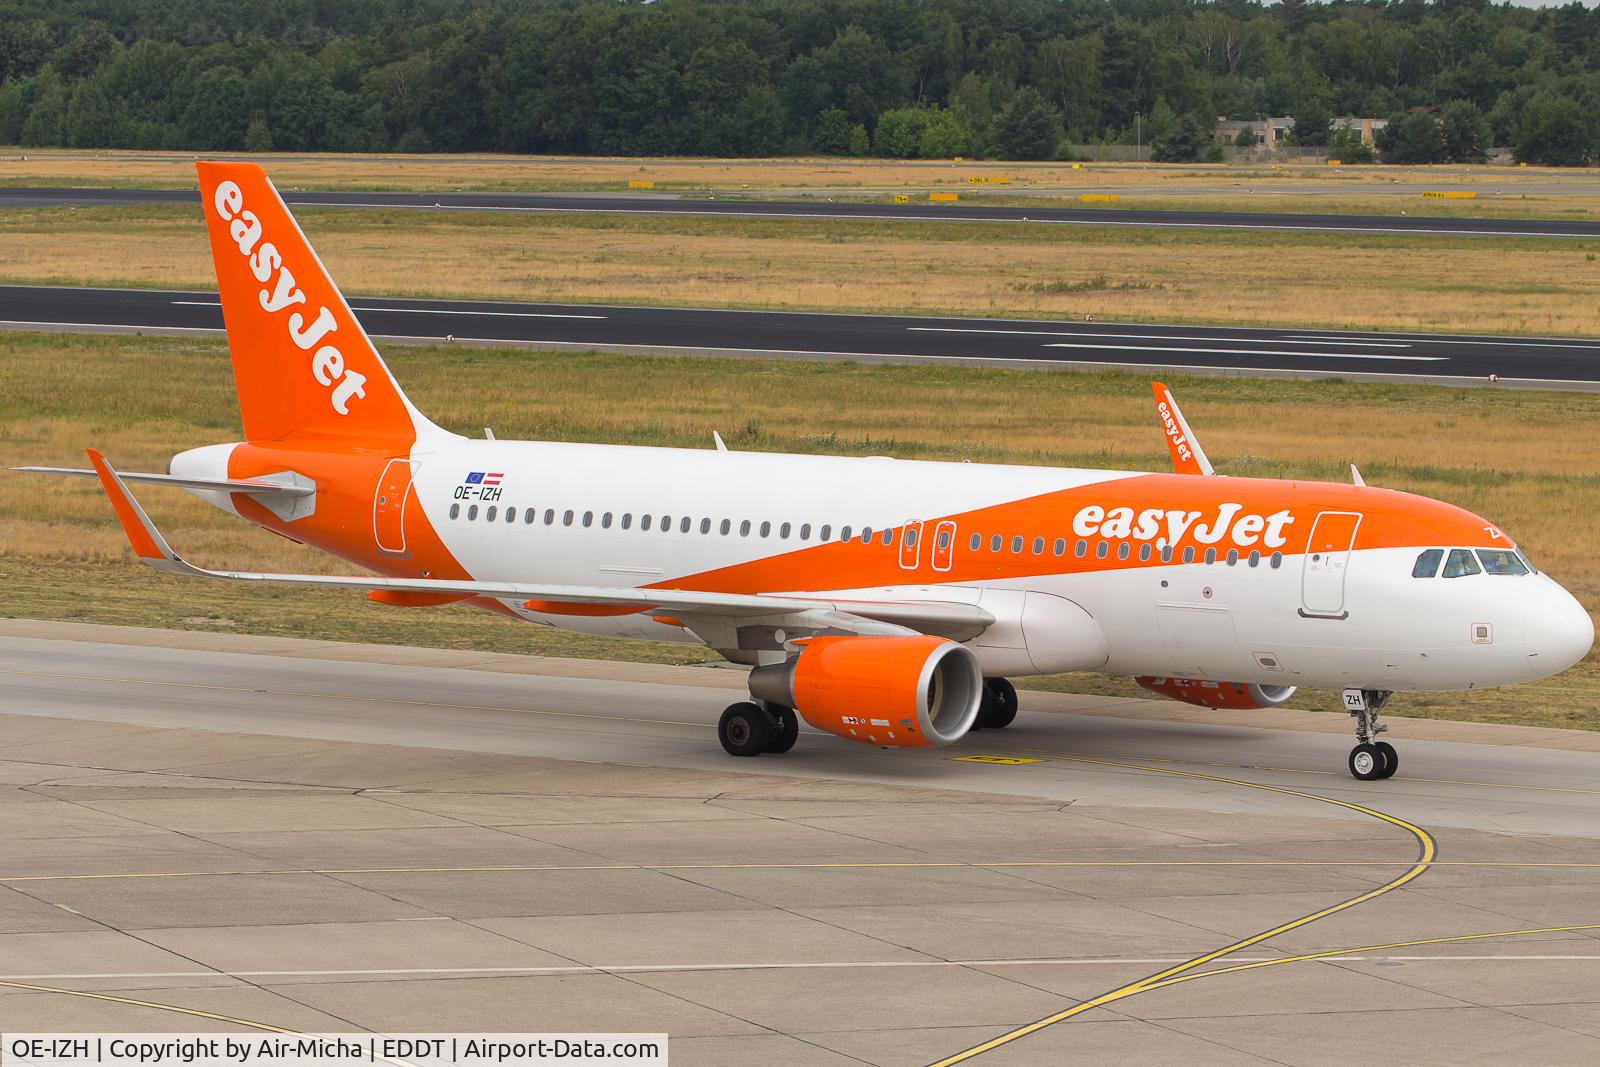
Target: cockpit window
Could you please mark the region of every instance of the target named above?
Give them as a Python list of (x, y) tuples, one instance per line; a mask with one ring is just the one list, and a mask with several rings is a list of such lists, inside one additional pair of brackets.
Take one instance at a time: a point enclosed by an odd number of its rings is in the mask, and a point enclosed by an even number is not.
[(1429, 549), (1424, 551), (1418, 556), (1413, 568), (1412, 578), (1432, 578), (1437, 575), (1444, 553), (1443, 549)]
[(1514, 551), (1498, 549), (1478, 549), (1477, 554), (1483, 566), (1484, 572), (1491, 575), (1526, 575), (1529, 571), (1520, 558)]
[(1540, 573), (1538, 569), (1532, 562), (1526, 552), (1519, 547), (1513, 550), (1530, 573), (1535, 574)]
[(1450, 550), (1443, 572), (1443, 578), (1453, 578), (1479, 574), (1480, 570), (1478, 563), (1471, 550), (1458, 548)]

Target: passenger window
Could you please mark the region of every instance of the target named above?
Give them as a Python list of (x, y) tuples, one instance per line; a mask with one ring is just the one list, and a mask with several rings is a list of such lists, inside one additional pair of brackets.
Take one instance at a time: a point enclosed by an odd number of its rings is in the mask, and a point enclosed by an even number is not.
[(458, 503), (453, 503), (449, 512), (449, 516), (452, 520), (458, 518), (461, 510), (461, 505)]
[(1152, 554), (1152, 547), (1150, 543), (1146, 542), (1140, 545), (1139, 558), (1141, 562), (1148, 562)]
[(496, 505), (490, 505), (486, 511), (485, 518), (487, 522), (494, 522), (497, 516), (498, 508)]
[(1160, 555), (1160, 559), (1162, 563), (1170, 563), (1174, 555), (1173, 546), (1167, 545), (1161, 548)]
[(1066, 540), (1058, 538), (1054, 541), (1053, 550), (1054, 555), (1058, 557), (1064, 556), (1066, 549)]
[(1183, 563), (1188, 564), (1193, 563), (1195, 556), (1195, 550), (1193, 546), (1186, 546), (1183, 552)]
[(1100, 559), (1106, 559), (1109, 553), (1109, 543), (1105, 541), (1099, 541), (1096, 545), (1096, 557)]
[(740, 536), (748, 537), (751, 530), (751, 520), (743, 520), (740, 525)]
[(586, 511), (583, 516), (582, 521), (582, 525), (586, 528), (592, 526), (594, 516), (593, 512)]
[(863, 544), (870, 544), (872, 540), (872, 535), (873, 531), (870, 527), (866, 527), (861, 531), (860, 538)]
[(780, 526), (779, 533), (780, 538), (786, 540), (791, 536), (792, 524), (787, 521)]
[(507, 523), (513, 523), (516, 519), (516, 509), (512, 507), (507, 507), (504, 512), (504, 518)]
[[(620, 525), (623, 530), (627, 530), (631, 528), (632, 522), (632, 518), (631, 513), (624, 513), (621, 517)], [(586, 519), (585, 525), (587, 525), (587, 521)]]
[(1491, 575), (1524, 575), (1529, 572), (1515, 552), (1507, 550), (1478, 549), (1477, 555), (1483, 566), (1484, 572)]
[(467, 517), (469, 521), (476, 520), (480, 506), (474, 504), (468, 507)]
[(811, 532), (811, 526), (808, 522), (801, 525), (799, 533), (801, 541), (805, 541), (809, 540)]
[(640, 527), (641, 531), (648, 531), (652, 529), (653, 519), (653, 515), (646, 513), (641, 516), (640, 523)]
[(950, 548), (951, 534), (948, 529), (943, 529), (938, 532), (937, 537), (937, 547), (941, 550)]
[(818, 536), (820, 540), (824, 542), (829, 541), (832, 529), (831, 524), (825, 524), (821, 526)]
[(1428, 549), (1419, 554), (1413, 567), (1412, 578), (1429, 579), (1436, 577), (1444, 554), (1443, 549)]
[(687, 534), (691, 531), (692, 519), (687, 516), (683, 516), (680, 521), (680, 533)]
[(671, 517), (667, 515), (663, 515), (660, 519), (659, 529), (663, 532), (670, 532), (671, 528)]
[(880, 541), (885, 546), (892, 546), (894, 538), (894, 533), (893, 529), (885, 529), (881, 532)]
[(978, 533), (973, 533), (970, 538), (969, 545), (969, 551), (979, 551), (982, 544), (982, 535)]
[(1117, 554), (1119, 560), (1128, 560), (1131, 550), (1131, 545), (1127, 542), (1121, 542), (1118, 546)]
[(1011, 550), (1013, 554), (1018, 554), (1022, 552), (1024, 544), (1023, 538), (1019, 535), (1013, 537), (1011, 544)]
[(1043, 555), (1045, 542), (1043, 537), (1035, 537), (1032, 544), (1032, 551), (1034, 555)]
[(1282, 553), (1278, 551), (1274, 551), (1270, 558), (1270, 568), (1277, 569), (1281, 568), (1284, 558)]
[(763, 521), (759, 528), (759, 533), (761, 537), (765, 538), (771, 535), (771, 521)]
[(1204, 560), (1205, 564), (1210, 565), (1215, 563), (1217, 558), (1217, 553), (1215, 548), (1208, 548), (1205, 553)]
[(1449, 553), (1442, 574), (1443, 578), (1452, 578), (1479, 574), (1480, 570), (1477, 561), (1470, 550), (1464, 549), (1452, 549)]
[(1251, 567), (1256, 567), (1259, 565), (1261, 556), (1259, 550), (1252, 550), (1248, 558), (1248, 565)]
[(531, 525), (535, 523), (537, 516), (536, 509), (529, 507), (526, 511), (524, 517), (524, 522), (529, 525)]
[(699, 528), (700, 533), (703, 535), (709, 534), (711, 527), (711, 520), (708, 518), (702, 518)]
[(720, 524), (719, 529), (720, 534), (725, 536), (729, 534), (731, 530), (731, 519), (723, 519)]
[(1087, 552), (1087, 544), (1086, 540), (1081, 539), (1077, 541), (1074, 552), (1077, 557), (1082, 558), (1086, 556)]
[(991, 537), (990, 551), (997, 553), (1001, 551), (1003, 543), (1003, 535), (996, 534)]
[(613, 513), (607, 512), (602, 514), (601, 523), (601, 527), (604, 529), (609, 529), (613, 520)]
[(840, 541), (850, 541), (852, 534), (852, 526), (846, 525), (840, 529)]

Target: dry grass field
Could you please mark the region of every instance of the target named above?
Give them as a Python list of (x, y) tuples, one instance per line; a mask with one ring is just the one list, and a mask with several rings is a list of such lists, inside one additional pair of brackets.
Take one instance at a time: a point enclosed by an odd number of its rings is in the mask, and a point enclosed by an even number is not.
[[(744, 160), (583, 158), (507, 156), (307, 155), (256, 155), (283, 189), (528, 192), (626, 190), (630, 181), (652, 181), (655, 192), (684, 195), (793, 196), (837, 195), (854, 199), (887, 199), (893, 195), (956, 190), (965, 198), (1002, 196), (1019, 203), (1063, 203), (1085, 192), (1116, 192), (1121, 207), (1310, 212), (1578, 218), (1600, 217), (1600, 173), (1595, 170), (1448, 165), (1424, 167), (1353, 166), (1333, 168), (1320, 163), (1170, 164), (1091, 162), (1085, 164), (821, 159)], [(192, 154), (11, 149), (0, 153), (0, 186), (55, 186), (196, 187)], [(1433, 188), (1469, 189), (1479, 193), (1474, 200), (1424, 200), (1420, 193)], [(974, 178), (1004, 178), (1004, 184), (972, 184)]]
[[(391, 366), (419, 406), (450, 428), (475, 435), (488, 422), (499, 436), (703, 447), (717, 428), (733, 448), (1156, 469), (1168, 463), (1143, 378), (1128, 374), (1019, 372), (958, 368), (578, 355), (455, 347), (394, 349)], [(1504, 525), (1552, 575), (1592, 607), (1600, 603), (1594, 516), (1600, 515), (1600, 456), (1594, 433), (1600, 397), (1350, 383), (1178, 378), (1172, 381), (1215, 463), (1226, 473), (1344, 479), (1353, 460), (1371, 482), (1455, 501)], [(679, 646), (609, 642), (523, 626), (462, 607), (414, 610), (379, 607), (351, 594), (243, 588), (165, 577), (133, 563), (104, 500), (93, 483), (0, 473), (0, 612), (5, 615), (675, 662), (700, 662), (706, 654)], [(225, 348), (217, 341), (0, 334), (0, 467), (28, 463), (81, 465), (83, 445), (94, 444), (129, 469), (159, 469), (177, 449), (238, 438), (239, 430)], [(1573, 672), (1537, 685), (1491, 692), (1407, 696), (1396, 701), (1398, 714), (1600, 728), (1600, 665), (1593, 656)], [(239, 523), (180, 492), (145, 489), (141, 495), (180, 552), (200, 563), (271, 569), (344, 569), (336, 562)], [(1066, 675), (1029, 681), (1034, 686), (1138, 695), (1126, 680)], [(1300, 706), (1335, 709), (1325, 694), (1297, 697)]]
[[(1600, 298), (1600, 241), (1170, 230), (973, 223), (568, 215), (302, 209), (296, 215), (347, 293), (527, 300), (1073, 318), (1088, 314), (1107, 320), (1572, 335), (1600, 333), (1594, 310)], [(198, 210), (173, 205), (0, 211), (0, 282), (211, 288), (215, 278)]]

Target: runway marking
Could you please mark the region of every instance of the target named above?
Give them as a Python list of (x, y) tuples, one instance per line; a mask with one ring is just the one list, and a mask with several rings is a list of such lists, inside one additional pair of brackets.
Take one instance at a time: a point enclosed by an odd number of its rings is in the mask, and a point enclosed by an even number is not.
[(949, 757), (953, 761), (971, 762), (1000, 765), (1014, 765), (1035, 764), (1043, 761), (1037, 758), (990, 755), (966, 755)]
[[(2, 980), (0, 987), (11, 988), (35, 992), (50, 993), (161, 1010), (204, 1019), (232, 1024), (261, 1031), (295, 1036), (296, 1031), (232, 1016), (157, 1002), (102, 993), (39, 985), (7, 980)], [(222, 972), (213, 971), (198, 973), (219, 977), (229, 977)]]
[[(1328, 860), (1010, 860), (966, 862), (909, 861), (659, 864), (525, 865), (334, 868), (292, 868), (245, 870), (47, 874), (0, 876), (0, 884), (70, 881), (104, 881), (309, 875), (320, 876), (383, 874), (650, 872), (711, 870), (830, 870), (966, 869), (970, 870), (1183, 867), (1204, 868), (1255, 867), (1354, 867), (1389, 866), (1397, 861), (1392, 858)], [(1600, 870), (1600, 862), (1432, 860), (1425, 866), (1474, 868)], [(393, 921), (439, 921), (442, 917), (430, 916), (398, 919)]]
[(1252, 338), (1203, 335), (1112, 333), (1085, 331), (1041, 331), (986, 328), (928, 327), (907, 327), (908, 332), (983, 334), (1014, 336), (1083, 337), (1115, 339), (1205, 341), (1260, 344), (1279, 343), (1312, 344), (1338, 343), (1361, 347), (1413, 348), (1413, 342), (1389, 341), (1360, 341), (1349, 338), (1313, 338), (1295, 339), (1280, 337)]
[[(1159, 988), (1184, 982), (1270, 966), (1323, 959), (1331, 959), (1398, 948), (1537, 934), (1600, 929), (1600, 924), (1585, 924), (1571, 926), (1538, 928), (1412, 940), (1350, 949), (1309, 953), (1274, 959), (1244, 962), (1237, 965), (1199, 973), (1177, 976), (1146, 988)], [(1429, 961), (1462, 959), (1477, 960), (1493, 960), (1503, 957), (1467, 957), (1443, 956), (1439, 957), (1390, 957), (1397, 961)], [(1558, 955), (1520, 957), (1527, 959), (1559, 959), (1564, 957)]]
[(1504, 348), (1523, 347), (1565, 349), (1584, 351), (1596, 350), (1597, 344), (1569, 344), (1535, 341), (1469, 339), (1428, 338), (1429, 343), (1461, 345), (1486, 345)]
[[(351, 311), (381, 313), (421, 314), (553, 319), (606, 320), (609, 316), (602, 315), (544, 312), (508, 312), (481, 310), (428, 309), (411, 307), (392, 308), (370, 307), (352, 307)], [(190, 301), (174, 300), (168, 302), (173, 305), (220, 307), (221, 301)]]
[[(1184, 957), (1085, 957), (1047, 958), (1035, 958), (780, 962), (770, 961), (727, 963), (586, 965), (274, 970), (118, 972), (0, 975), (7, 982), (18, 980), (96, 980), (217, 977), (250, 978), (291, 977), (357, 977), (501, 974), (648, 973), (722, 971), (1075, 966), (1121, 966), (1181, 963)], [(1324, 950), (1287, 957), (1234, 957), (1239, 966), (1186, 975), (1163, 984), (1173, 984), (1260, 967), (1318, 960), (1333, 962), (1536, 962), (1559, 961), (1598, 962), (1600, 954), (1502, 954), (1479, 956), (1442, 955), (1428, 956), (1373, 956), (1366, 953), (1423, 945), (1552, 933), (1600, 930), (1600, 923), (1472, 934), (1394, 943), (1361, 948)]]
[(1283, 356), (1312, 356), (1317, 358), (1425, 362), (1449, 361), (1449, 357), (1393, 354), (1316, 352), (1279, 350), (1238, 349), (1132, 345), (1111, 345), (1061, 342), (1054, 342), (1043, 346), (1047, 348), (1067, 348), (1124, 351), (1163, 352), (1197, 354)]
[(1437, 843), (1427, 831), (1406, 820), (1366, 806), (1298, 790), (1189, 771), (1073, 756), (1072, 762), (1145, 771), (1156, 774), (1211, 781), (1310, 800), (1365, 815), (1407, 831), (1418, 843), (1419, 855), (1406, 871), (1376, 888), (1276, 926), (1079, 1003), (934, 1062), (930, 1067), (949, 1067), (1011, 1043), (1050, 1026), (1111, 1003), (1136, 996), (1172, 978), (1272, 938), (1366, 903), (1401, 888), (1427, 871), (1437, 855)]

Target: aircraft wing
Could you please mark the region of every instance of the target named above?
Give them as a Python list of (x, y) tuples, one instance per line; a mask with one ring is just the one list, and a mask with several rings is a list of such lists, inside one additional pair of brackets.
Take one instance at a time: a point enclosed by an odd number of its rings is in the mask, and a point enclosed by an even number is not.
[(341, 588), (436, 597), (520, 599), (530, 611), (563, 614), (563, 606), (618, 609), (617, 614), (642, 613), (718, 618), (793, 617), (801, 632), (830, 629), (863, 630), (851, 620), (865, 621), (874, 632), (921, 632), (970, 639), (996, 621), (991, 614), (974, 605), (942, 601), (868, 601), (782, 595), (724, 593), (688, 590), (575, 586), (468, 580), (397, 578), (373, 575), (340, 576), (212, 570), (191, 565), (174, 552), (116, 472), (98, 451), (88, 450), (89, 458), (137, 556), (146, 564), (166, 573), (247, 582)]
[(1177, 473), (1209, 476), (1215, 473), (1214, 469), (1189, 427), (1168, 387), (1159, 382), (1151, 382), (1162, 427), (1172, 458)]

